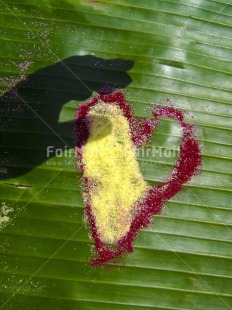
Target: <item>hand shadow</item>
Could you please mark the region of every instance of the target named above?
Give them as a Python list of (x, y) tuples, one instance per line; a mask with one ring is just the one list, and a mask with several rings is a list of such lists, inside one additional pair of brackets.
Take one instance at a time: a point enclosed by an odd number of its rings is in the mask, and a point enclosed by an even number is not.
[(52, 146), (54, 151), (57, 149), (68, 149), (74, 147), (73, 129), (74, 125), (74, 116), (72, 121), (62, 123), (58, 123), (60, 112), (64, 104), (71, 100), (83, 101), (87, 99), (91, 96), (93, 91), (111, 93), (117, 88), (123, 88), (129, 85), (132, 81), (126, 71), (133, 67), (133, 61), (119, 59), (107, 60), (88, 55), (86, 56), (73, 56), (45, 68), (39, 70), (29, 76), (0, 97), (0, 113), (1, 117), (0, 126), (1, 133), (0, 172), (0, 179), (6, 179), (20, 176), (28, 172), (54, 155), (52, 152), (47, 153), (47, 147)]

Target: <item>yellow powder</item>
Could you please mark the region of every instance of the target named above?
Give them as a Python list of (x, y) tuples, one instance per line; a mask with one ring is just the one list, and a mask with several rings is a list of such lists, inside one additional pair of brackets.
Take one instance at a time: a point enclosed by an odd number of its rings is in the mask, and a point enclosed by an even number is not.
[(13, 209), (7, 206), (5, 202), (2, 202), (0, 209), (0, 228), (2, 228), (6, 226), (10, 221), (9, 213), (13, 212)]
[(95, 217), (97, 229), (102, 242), (115, 243), (129, 231), (130, 225), (133, 218), (133, 211), (138, 200), (144, 196), (148, 186), (144, 180), (139, 168), (135, 155), (136, 150), (131, 140), (130, 130), (128, 121), (119, 107), (100, 102), (90, 110), (89, 115), (92, 121), (89, 138), (86, 144), (83, 148), (83, 162), (85, 165), (85, 175), (92, 184), (90, 192), (92, 212)]

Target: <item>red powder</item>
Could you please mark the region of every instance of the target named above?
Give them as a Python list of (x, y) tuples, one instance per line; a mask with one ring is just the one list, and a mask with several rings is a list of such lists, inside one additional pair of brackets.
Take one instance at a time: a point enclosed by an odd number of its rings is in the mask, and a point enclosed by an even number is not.
[[(97, 230), (94, 215), (92, 214), (90, 202), (88, 197), (86, 203), (86, 214), (90, 224), (92, 236), (95, 241), (95, 247), (98, 257), (91, 260), (91, 265), (98, 265), (106, 262), (124, 253), (133, 252), (133, 243), (140, 229), (147, 227), (151, 222), (153, 215), (158, 214), (162, 211), (162, 207), (165, 202), (181, 191), (182, 185), (189, 181), (193, 175), (197, 174), (201, 166), (201, 151), (199, 143), (195, 135), (195, 127), (183, 121), (184, 116), (182, 111), (169, 106), (156, 106), (152, 111), (155, 120), (147, 119), (139, 120), (133, 117), (130, 106), (126, 103), (122, 92), (117, 92), (110, 94), (101, 94), (89, 101), (79, 106), (76, 113), (75, 132), (79, 168), (83, 171), (84, 169), (82, 161), (82, 146), (86, 143), (89, 136), (89, 123), (87, 117), (90, 107), (96, 105), (100, 100), (106, 103), (118, 105), (129, 122), (132, 140), (136, 147), (140, 147), (150, 139), (156, 125), (159, 124), (158, 117), (166, 117), (178, 121), (182, 130), (182, 140), (180, 146), (180, 154), (173, 171), (170, 177), (166, 183), (153, 187), (147, 192), (146, 196), (140, 204), (138, 209), (139, 211), (131, 223), (130, 229), (126, 235), (118, 241), (117, 246), (112, 247), (103, 244)], [(88, 192), (89, 187), (88, 180), (84, 178), (85, 186)]]

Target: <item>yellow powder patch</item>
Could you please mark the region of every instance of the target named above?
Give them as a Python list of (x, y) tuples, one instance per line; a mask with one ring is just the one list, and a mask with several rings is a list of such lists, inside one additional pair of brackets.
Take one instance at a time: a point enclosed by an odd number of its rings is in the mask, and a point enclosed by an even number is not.
[(0, 228), (2, 228), (6, 226), (10, 221), (10, 219), (9, 215), (12, 211), (13, 213), (13, 209), (7, 206), (5, 202), (2, 202), (2, 204), (0, 208)]
[(117, 106), (101, 102), (91, 108), (89, 114), (91, 121), (90, 135), (86, 144), (83, 148), (83, 162), (85, 165), (85, 175), (91, 183), (90, 193), (92, 212), (95, 217), (97, 229), (102, 242), (115, 243), (129, 231), (131, 223), (133, 219), (133, 210), (135, 210), (136, 203), (144, 196), (148, 186), (144, 180), (136, 160), (136, 150), (131, 139), (129, 124), (121, 109)]

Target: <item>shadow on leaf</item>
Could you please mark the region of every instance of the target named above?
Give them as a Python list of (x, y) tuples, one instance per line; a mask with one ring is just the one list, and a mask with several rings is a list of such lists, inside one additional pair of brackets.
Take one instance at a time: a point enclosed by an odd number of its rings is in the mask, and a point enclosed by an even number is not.
[(124, 88), (129, 85), (132, 81), (127, 71), (133, 67), (133, 61), (120, 59), (106, 60), (88, 55), (86, 56), (73, 56), (45, 68), (43, 68), (30, 75), (24, 80), (20, 82), (7, 92), (0, 99), (1, 103), (0, 106), (1, 120), (0, 124), (1, 134), (0, 173), (0, 179), (14, 178), (22, 175), (28, 172), (54, 155), (51, 151), (48, 155), (47, 152), (47, 147), (52, 145), (54, 150), (59, 149), (68, 149), (74, 147), (73, 129), (74, 125), (74, 114), (73, 121), (59, 123), (59, 118), (62, 107), (71, 100), (75, 100), (82, 101), (87, 99), (92, 95), (93, 91), (108, 93), (112, 92), (118, 88)]

